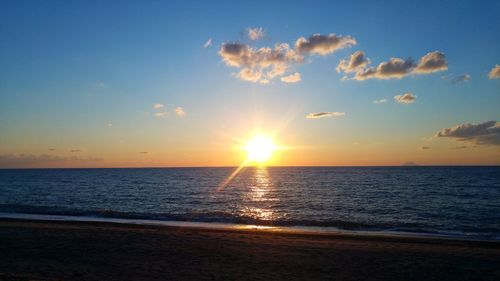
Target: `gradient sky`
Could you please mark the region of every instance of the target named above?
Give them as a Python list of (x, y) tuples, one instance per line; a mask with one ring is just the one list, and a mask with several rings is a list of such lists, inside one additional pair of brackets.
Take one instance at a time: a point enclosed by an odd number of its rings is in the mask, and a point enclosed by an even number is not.
[[(500, 24), (500, 1), (313, 1), (257, 1), (236, 3), (229, 1), (1, 1), (0, 7), (0, 167), (131, 167), (154, 166), (237, 166), (247, 157), (237, 146), (257, 132), (274, 136), (275, 143), (286, 148), (275, 153), (270, 165), (399, 165), (406, 162), (428, 165), (500, 164), (500, 68)], [(392, 58), (400, 58), (409, 65), (404, 74), (384, 76), (382, 72), (362, 81), (352, 79), (357, 74), (372, 70)], [(255, 55), (259, 48), (275, 46), (287, 42), (289, 52), (300, 59), (278, 62)], [(362, 51), (370, 61), (349, 73), (336, 70), (341, 60), (347, 60), (355, 51)], [(430, 70), (421, 71), (420, 61), (426, 54), (443, 55)], [(251, 58), (237, 56), (228, 61), (228, 51), (235, 51), (234, 45), (254, 53)], [(264, 75), (275, 66), (287, 69), (271, 79), (255, 78), (259, 74)], [(308, 45), (301, 49), (296, 44), (302, 36)], [(313, 34), (321, 34), (315, 39), (326, 39), (315, 45)], [(251, 72), (250, 77), (238, 73), (246, 69)], [(310, 114), (324, 117), (306, 118)], [(266, 63), (271, 65), (267, 68), (259, 68)]]

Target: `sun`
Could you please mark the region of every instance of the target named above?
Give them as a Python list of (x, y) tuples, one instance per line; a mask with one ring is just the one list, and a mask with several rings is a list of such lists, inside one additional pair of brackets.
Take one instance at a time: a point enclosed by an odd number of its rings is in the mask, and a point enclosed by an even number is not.
[(261, 164), (267, 161), (271, 158), (272, 154), (276, 149), (276, 148), (271, 137), (268, 137), (258, 134), (248, 141), (244, 147), (247, 152), (247, 160), (253, 162), (257, 162)]

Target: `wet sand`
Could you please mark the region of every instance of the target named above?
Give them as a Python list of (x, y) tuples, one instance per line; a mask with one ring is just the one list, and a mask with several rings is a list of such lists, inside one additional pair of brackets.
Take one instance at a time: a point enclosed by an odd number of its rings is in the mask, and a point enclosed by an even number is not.
[(500, 242), (485, 242), (452, 240), (431, 238), (415, 238), (392, 236), (373, 236), (346, 234), (280, 233), (261, 230), (229, 230), (183, 227), (135, 225), (88, 222), (59, 222), (0, 219), (0, 280), (500, 280)]

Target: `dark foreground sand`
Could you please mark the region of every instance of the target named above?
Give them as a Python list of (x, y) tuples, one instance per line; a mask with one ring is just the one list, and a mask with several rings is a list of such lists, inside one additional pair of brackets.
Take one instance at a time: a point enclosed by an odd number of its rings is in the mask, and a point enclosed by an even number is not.
[(436, 239), (343, 235), (321, 235), (282, 233), (242, 230), (225, 230), (175, 227), (122, 225), (107, 223), (51, 222), (6, 220), (0, 220), (0, 280), (500, 280), (500, 243), (473, 242)]

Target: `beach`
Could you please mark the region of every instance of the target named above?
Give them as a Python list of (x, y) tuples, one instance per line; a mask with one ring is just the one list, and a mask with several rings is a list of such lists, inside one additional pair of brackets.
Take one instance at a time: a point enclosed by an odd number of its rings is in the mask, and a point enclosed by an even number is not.
[(434, 238), (338, 233), (275, 232), (264, 229), (227, 229), (124, 224), (100, 222), (39, 221), (8, 219), (0, 219), (0, 280), (500, 280), (500, 243), (496, 242), (458, 240)]

